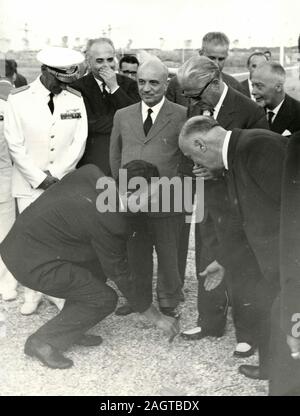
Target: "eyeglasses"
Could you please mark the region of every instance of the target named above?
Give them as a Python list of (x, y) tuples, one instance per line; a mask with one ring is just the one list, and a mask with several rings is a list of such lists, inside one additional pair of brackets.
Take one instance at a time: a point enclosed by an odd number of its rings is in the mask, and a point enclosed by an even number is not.
[(182, 95), (187, 98), (196, 100), (200, 100), (202, 95), (203, 95), (204, 92), (215, 79), (216, 78), (212, 78), (202, 89), (198, 94), (194, 95), (187, 95), (184, 91)]

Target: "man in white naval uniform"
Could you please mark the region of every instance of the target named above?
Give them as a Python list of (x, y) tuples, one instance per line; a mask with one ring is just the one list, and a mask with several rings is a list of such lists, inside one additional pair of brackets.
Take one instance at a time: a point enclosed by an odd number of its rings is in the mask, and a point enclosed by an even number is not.
[[(42, 63), (40, 76), (30, 84), (13, 91), (8, 98), (4, 124), (4, 131), (7, 141), (10, 154), (13, 160), (12, 193), (17, 202), (18, 209), (20, 213), (47, 189), (61, 179), (65, 175), (74, 170), (84, 151), (87, 135), (87, 119), (84, 101), (79, 92), (67, 85), (77, 79), (78, 65), (85, 59), (81, 53), (67, 48), (50, 47), (38, 52), (37, 59)], [(25, 287), (25, 301), (20, 312), (27, 315), (32, 313), (36, 310), (42, 295)], [(51, 299), (61, 309), (63, 305), (63, 300)], [(16, 256), (22, 254), (16, 252)]]

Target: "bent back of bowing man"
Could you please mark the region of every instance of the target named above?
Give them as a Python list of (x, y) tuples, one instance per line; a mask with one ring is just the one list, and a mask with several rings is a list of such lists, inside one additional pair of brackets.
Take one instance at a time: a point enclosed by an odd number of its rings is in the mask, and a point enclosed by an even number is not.
[[(130, 279), (131, 273), (128, 267), (126, 247), (126, 242), (132, 232), (125, 214), (121, 212), (121, 207), (128, 203), (129, 207), (134, 195), (126, 193), (126, 201), (124, 195), (119, 195), (117, 188), (113, 187), (117, 204), (114, 212), (100, 212), (97, 202), (102, 190), (97, 188), (97, 181), (105, 176), (96, 166), (87, 165), (68, 175), (45, 192), (26, 210), (18, 218), (8, 235), (0, 246), (0, 251), (5, 264), (19, 282), (28, 287), (46, 294), (66, 299), (65, 305), (59, 314), (48, 321), (26, 340), (25, 347), (25, 354), (35, 357), (48, 367), (63, 369), (71, 367), (74, 362), (61, 353), (74, 345), (95, 346), (103, 342), (100, 336), (85, 334), (88, 330), (114, 311), (117, 303), (117, 293), (106, 283), (106, 279), (111, 279), (133, 306), (135, 311), (140, 313), (173, 338), (179, 331), (177, 320), (163, 315), (151, 304), (146, 304), (144, 300), (135, 298)], [(157, 168), (153, 165), (144, 162), (143, 171), (140, 176), (144, 176), (149, 183), (151, 176), (156, 176)], [(136, 175), (135, 160), (127, 166), (128, 179), (133, 170)], [(148, 189), (144, 189), (144, 195), (144, 204), (148, 202)], [(21, 252), (22, 256), (16, 257), (15, 252)], [(114, 180), (106, 178), (114, 185)]]

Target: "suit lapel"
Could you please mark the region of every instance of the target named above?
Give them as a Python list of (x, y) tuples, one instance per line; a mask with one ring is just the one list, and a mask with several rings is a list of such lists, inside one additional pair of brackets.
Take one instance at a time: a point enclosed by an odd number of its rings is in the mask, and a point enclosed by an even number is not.
[(284, 130), (288, 128), (289, 125), (293, 118), (293, 109), (291, 103), (290, 96), (286, 95), (285, 99), (279, 111), (272, 124), (272, 131), (276, 132), (280, 134), (284, 132)]
[(222, 127), (226, 129), (231, 125), (232, 121), (232, 114), (235, 113), (235, 98), (231, 88), (229, 87), (228, 86), (228, 90), (224, 100), (217, 117), (217, 120)]
[(145, 142), (148, 142), (160, 133), (162, 129), (163, 129), (168, 125), (171, 120), (172, 111), (171, 111), (169, 102), (166, 98), (165, 101), (157, 116), (155, 121), (150, 130), (146, 138)]
[(137, 103), (133, 108), (131, 113), (128, 118), (131, 126), (136, 135), (139, 139), (141, 139), (145, 140), (145, 135), (143, 125), (142, 114), (141, 107), (141, 103)]

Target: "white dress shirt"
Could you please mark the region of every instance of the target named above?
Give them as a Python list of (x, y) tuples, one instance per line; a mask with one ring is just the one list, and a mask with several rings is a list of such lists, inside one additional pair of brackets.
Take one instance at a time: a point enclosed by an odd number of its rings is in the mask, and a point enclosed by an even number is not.
[(228, 169), (228, 151), (229, 143), (232, 131), (227, 131), (224, 141), (222, 149), (222, 157), (224, 166), (227, 171)]
[(248, 84), (250, 95), (251, 100), (252, 100), (256, 102), (256, 100), (253, 94), (252, 95), (253, 88), (252, 83), (249, 77), (248, 80)]
[(152, 111), (151, 116), (153, 125), (159, 113), (159, 112), (163, 105), (165, 101), (165, 97), (163, 97), (161, 101), (159, 103), (152, 107), (146, 106), (148, 105), (143, 102), (145, 101), (142, 101), (142, 116), (143, 124), (148, 116), (148, 110), (150, 107)]
[(267, 109), (267, 120), (268, 118), (268, 114), (269, 112), (273, 112), (275, 114), (272, 117), (271, 122), (273, 123), (282, 105), (284, 101), (284, 98), (273, 110), (269, 109)]
[[(109, 94), (113, 94), (115, 92), (119, 89), (119, 85), (115, 88), (113, 90), (109, 90), (111, 89), (106, 85), (105, 84), (105, 89)], [(95, 77), (94, 77), (101, 91), (102, 93), (103, 91), (103, 81), (100, 80)]]
[(224, 87), (224, 89), (220, 98), (217, 104), (214, 109), (213, 117), (216, 121), (217, 118), (222, 105), (228, 91), (228, 87), (223, 81)]

